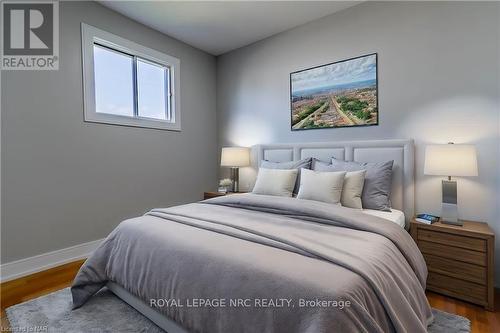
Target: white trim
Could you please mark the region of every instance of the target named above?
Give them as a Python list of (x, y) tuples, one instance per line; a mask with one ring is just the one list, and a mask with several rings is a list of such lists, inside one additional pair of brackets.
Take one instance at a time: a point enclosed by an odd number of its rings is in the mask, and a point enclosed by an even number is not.
[(64, 264), (89, 257), (104, 239), (101, 239), (89, 242), (58, 250), (11, 262), (0, 265), (0, 282), (4, 282), (45, 270)]
[[(180, 98), (180, 60), (174, 57), (149, 48), (86, 24), (82, 22), (81, 26), (82, 42), (82, 55), (84, 106), (84, 120), (90, 122), (139, 127), (151, 128), (176, 131), (181, 131)], [(172, 120), (167, 121), (140, 117), (130, 117), (101, 113), (97, 113), (95, 109), (95, 84), (94, 77), (93, 48), (94, 42), (107, 46), (113, 49), (152, 61), (160, 64), (169, 67), (171, 80), (171, 109)]]

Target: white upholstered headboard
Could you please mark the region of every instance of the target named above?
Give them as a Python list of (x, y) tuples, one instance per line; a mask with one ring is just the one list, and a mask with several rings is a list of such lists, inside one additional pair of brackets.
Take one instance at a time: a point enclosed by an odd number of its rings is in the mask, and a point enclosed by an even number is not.
[[(255, 175), (262, 160), (281, 162), (298, 160), (309, 157), (313, 157), (326, 162), (330, 161), (331, 157), (350, 161), (367, 162), (378, 162), (394, 160), (391, 200), (392, 207), (405, 213), (407, 224), (414, 214), (414, 145), (413, 140), (375, 140), (371, 141), (347, 141), (312, 143), (268, 144), (252, 146), (251, 163), (254, 172), (246, 173), (246, 177), (252, 177), (251, 174)], [(250, 187), (254, 180), (247, 178), (246, 182)]]

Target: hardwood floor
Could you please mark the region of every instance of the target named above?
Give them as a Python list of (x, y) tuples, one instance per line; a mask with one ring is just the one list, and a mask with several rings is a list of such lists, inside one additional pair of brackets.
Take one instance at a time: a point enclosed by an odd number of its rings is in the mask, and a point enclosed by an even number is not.
[(33, 299), (70, 286), (80, 267), (85, 260), (79, 260), (44, 271), (33, 274), (17, 279), (5, 282), (0, 285), (0, 297), (1, 321), (0, 332), (7, 331), (10, 327), (4, 310), (9, 306)]
[(14, 304), (17, 304), (52, 292), (66, 287), (70, 285), (79, 269), (85, 260), (80, 260), (63, 265), (17, 279), (5, 282), (0, 285), (0, 302), (2, 310)]
[(483, 307), (479, 306), (435, 293), (431, 292), (426, 292), (431, 307), (447, 312), (457, 314), (465, 317), (471, 320), (471, 328), (472, 333), (495, 332), (500, 332), (500, 289), (495, 289), (495, 312), (486, 311)]
[[(0, 295), (1, 321), (0, 332), (8, 331), (9, 324), (4, 311), (9, 306), (29, 300), (52, 292), (70, 286), (74, 277), (85, 260), (80, 260), (21, 278), (0, 284)], [(466, 317), (470, 319), (472, 324), (472, 333), (481, 333), (500, 332), (500, 291), (497, 289), (495, 293), (496, 312), (485, 311), (482, 307), (427, 291), (427, 296), (431, 306), (434, 308)]]

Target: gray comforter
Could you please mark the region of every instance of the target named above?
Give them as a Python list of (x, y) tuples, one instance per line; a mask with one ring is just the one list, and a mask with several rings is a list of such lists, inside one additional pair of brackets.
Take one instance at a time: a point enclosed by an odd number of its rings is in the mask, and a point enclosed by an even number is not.
[(122, 222), (106, 239), (80, 269), (71, 289), (75, 308), (81, 306), (109, 280), (117, 283), (190, 331), (207, 332), (426, 332), (426, 327), (432, 320), (431, 310), (424, 292), (427, 272), (423, 257), (407, 232), (394, 223), (350, 209), (313, 201), (248, 194), (227, 196), (165, 209), (155, 209), (143, 216)]

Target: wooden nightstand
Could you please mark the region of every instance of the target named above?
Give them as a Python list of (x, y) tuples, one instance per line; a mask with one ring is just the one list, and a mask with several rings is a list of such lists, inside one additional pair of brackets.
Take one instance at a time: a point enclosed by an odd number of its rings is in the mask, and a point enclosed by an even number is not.
[(469, 221), (464, 221), (464, 226), (456, 226), (444, 224), (440, 222), (429, 225), (412, 220), (410, 230), (411, 235), (424, 256), (429, 273), (427, 280), (427, 290), (433, 291), (484, 306), (489, 311), (494, 311), (494, 233), (486, 223)]
[(245, 192), (226, 192), (228, 193), (220, 192), (212, 192), (208, 191), (210, 192), (204, 192), (204, 200), (216, 197), (228, 195), (227, 194), (243, 193), (247, 193)]
[(228, 193), (220, 192), (204, 192), (204, 200), (212, 198), (222, 196), (224, 196)]

